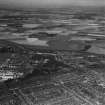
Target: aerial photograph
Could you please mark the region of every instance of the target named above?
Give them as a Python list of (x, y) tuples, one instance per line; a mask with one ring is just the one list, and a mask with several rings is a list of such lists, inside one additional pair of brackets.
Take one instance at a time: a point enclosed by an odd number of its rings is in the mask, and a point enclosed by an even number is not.
[(105, 0), (0, 0), (0, 105), (105, 105)]

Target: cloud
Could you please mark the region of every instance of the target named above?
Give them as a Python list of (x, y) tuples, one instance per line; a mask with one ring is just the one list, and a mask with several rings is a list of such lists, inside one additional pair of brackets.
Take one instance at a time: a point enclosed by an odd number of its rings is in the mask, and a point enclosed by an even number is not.
[(0, 4), (12, 6), (12, 5), (19, 6), (39, 6), (42, 5), (40, 6), (45, 5), (43, 6), (50, 5), (105, 5), (105, 0), (0, 0)]

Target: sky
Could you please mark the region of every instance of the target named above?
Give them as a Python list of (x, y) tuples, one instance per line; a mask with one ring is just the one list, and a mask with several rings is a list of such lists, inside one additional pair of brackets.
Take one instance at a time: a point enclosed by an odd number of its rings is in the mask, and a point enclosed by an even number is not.
[(43, 6), (61, 6), (72, 5), (76, 5), (89, 6), (87, 5), (92, 6), (98, 6), (105, 5), (105, 0), (0, 0), (0, 6), (3, 7), (3, 6), (6, 7), (36, 7), (40, 6), (38, 7)]

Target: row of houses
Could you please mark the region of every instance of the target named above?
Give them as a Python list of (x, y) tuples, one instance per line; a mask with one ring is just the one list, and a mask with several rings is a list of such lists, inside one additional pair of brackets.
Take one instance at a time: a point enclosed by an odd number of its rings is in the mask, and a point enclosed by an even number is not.
[(21, 76), (23, 76), (23, 73), (10, 71), (8, 70), (9, 71), (4, 72), (6, 71), (0, 71), (0, 81), (5, 81), (5, 80), (18, 78)]

